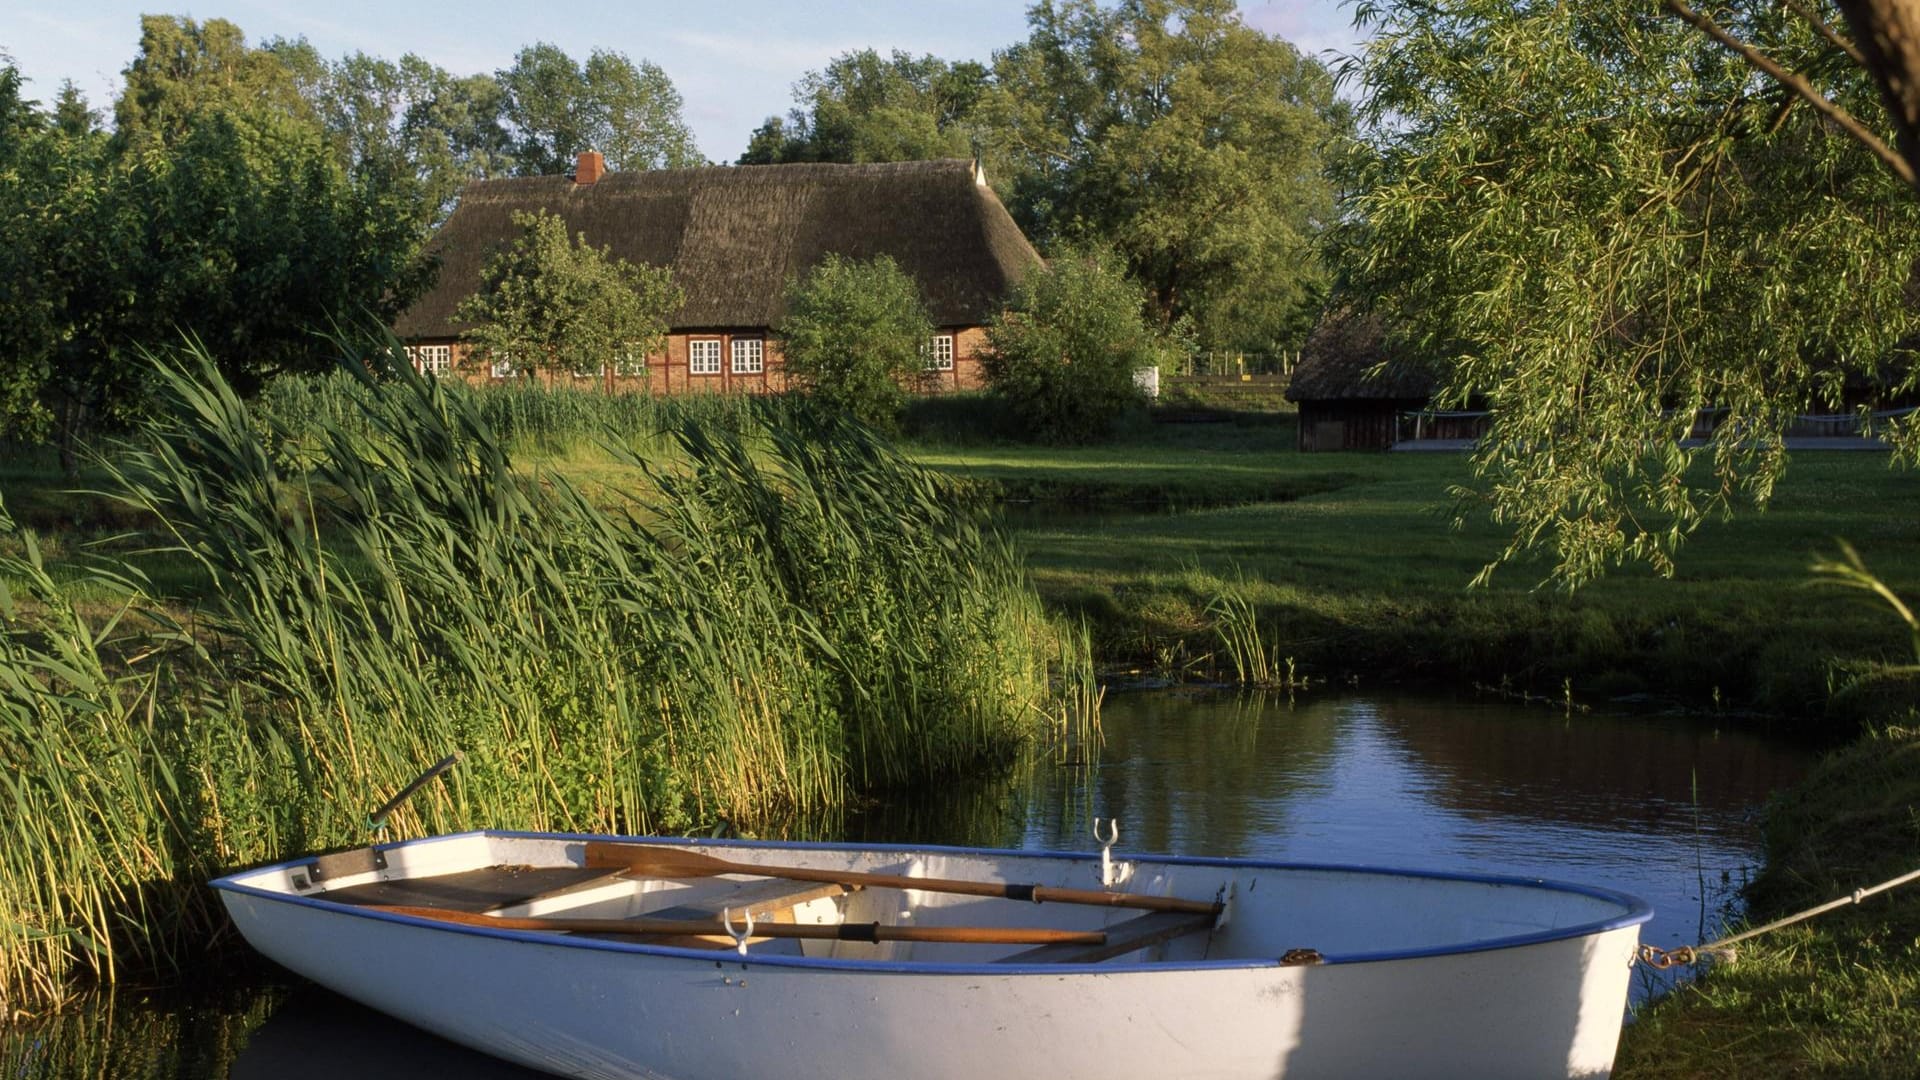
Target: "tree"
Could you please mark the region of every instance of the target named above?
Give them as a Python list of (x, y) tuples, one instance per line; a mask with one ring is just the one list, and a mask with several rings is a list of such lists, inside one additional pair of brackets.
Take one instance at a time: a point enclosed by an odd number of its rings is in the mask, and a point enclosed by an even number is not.
[(1164, 362), (1176, 349), (1176, 342), (1142, 318), (1143, 290), (1127, 277), (1117, 255), (1096, 248), (1067, 252), (1028, 274), (1016, 288), (1008, 307), (988, 326), (989, 349), (983, 358), (985, 377), (1034, 439), (1075, 444), (1105, 436), (1129, 406), (1145, 403), (1134, 372)]
[[(1558, 579), (1577, 585), (1623, 559), (1643, 559), (1670, 573), (1674, 552), (1702, 521), (1728, 511), (1742, 495), (1763, 503), (1785, 464), (1780, 435), (1796, 412), (1839, 408), (1847, 382), (1878, 381), (1889, 394), (1914, 387), (1916, 365), (1899, 344), (1920, 325), (1910, 302), (1920, 206), (1909, 187), (1841, 126), (1708, 35), (1632, 0), (1549, 6), (1512, 0), (1468, 0), (1442, 8), (1410, 1), (1373, 8), (1372, 39), (1355, 70), (1367, 84), (1368, 149), (1356, 162), (1339, 252), (1353, 295), (1371, 301), (1409, 348), (1430, 358), (1444, 378), (1443, 402), (1483, 395), (1493, 427), (1476, 454), (1477, 488), (1460, 494), (1515, 530), (1503, 560), (1550, 545)], [(1852, 116), (1882, 117), (1878, 87), (1818, 26), (1791, 9), (1767, 7), (1731, 24), (1792, 70), (1813, 73), (1828, 99)], [(1703, 410), (1721, 420), (1705, 447), (1681, 445)]]
[(48, 200), (56, 155), (48, 154), (44, 120), (33, 101), (23, 97), (23, 81), (18, 71), (0, 54), (0, 195), (0, 280), (8, 284), (0, 290), (0, 327), (5, 329), (7, 346), (0, 354), (0, 436), (33, 438), (45, 428), (48, 418), (38, 396), (45, 380), (51, 353), (58, 339), (55, 295), (59, 282), (42, 249), (43, 227), (38, 209)]
[(594, 49), (583, 68), (557, 46), (542, 43), (520, 50), (513, 67), (496, 74), (505, 96), (504, 117), (514, 136), (515, 168), (519, 175), (550, 175), (572, 167), (580, 151), (599, 149), (613, 168), (634, 170), (687, 167), (704, 163), (681, 114), (682, 99), (665, 73), (651, 62), (634, 63), (621, 53)]
[[(1876, 156), (1907, 184), (1920, 187), (1920, 3), (1915, 0), (1835, 0), (1834, 4), (1853, 33), (1852, 41), (1837, 31), (1832, 16), (1799, 0), (1788, 0), (1787, 6), (1833, 50), (1817, 66), (1798, 71), (1792, 63), (1784, 63), (1741, 35), (1741, 25), (1717, 23), (1712, 14), (1694, 10), (1685, 0), (1665, 0), (1665, 6), (1682, 20), (1745, 60), (1752, 68), (1808, 103)], [(1897, 152), (1843, 104), (1823, 94), (1817, 83), (1821, 67), (1830, 68), (1837, 62), (1852, 64), (1878, 88), (1899, 148)]]
[(515, 212), (513, 222), (522, 232), (483, 270), (481, 290), (460, 305), (457, 317), (474, 325), (467, 335), (480, 362), (509, 362), (519, 369), (594, 374), (608, 365), (640, 359), (660, 348), (671, 316), (685, 300), (668, 269), (632, 264), (588, 243), (584, 234), (570, 239), (563, 219), (543, 211), (537, 213)]
[(1231, 0), (1125, 0), (1110, 10), (1090, 0), (1043, 0), (1030, 10), (1030, 38), (998, 54), (983, 129), (1009, 170), (1009, 200), (1016, 217), (1043, 246), (1078, 238), (1112, 245), (1151, 292), (1151, 310), (1165, 327), (1187, 316), (1209, 347), (1266, 350), (1294, 347), (1303, 339), (1324, 292), (1324, 275), (1318, 255), (1319, 234), (1332, 222), (1333, 191), (1322, 170), (1323, 152), (1348, 121), (1328, 70), (1287, 43), (1243, 25)]
[(349, 175), (303, 97), (295, 71), (269, 50), (249, 49), (232, 23), (153, 17), (142, 20), (142, 52), (127, 68), (127, 88), (117, 105), (118, 128), (110, 137), (98, 130), (84, 101), (70, 91), (4, 151), (7, 182), (0, 185), (0, 259), (9, 287), (0, 298), (0, 316), (11, 350), (0, 407), (17, 430), (54, 434), (71, 470), (81, 441), (100, 426), (125, 422), (144, 408), (149, 367), (145, 350), (191, 335), (205, 346), (234, 385), (250, 391), (276, 372), (318, 367), (330, 362), (311, 335), (365, 314), (388, 319), (424, 284), (425, 265), (417, 257), (424, 222), (400, 193)]
[(506, 174), (510, 166), (509, 140), (501, 117), (505, 95), (488, 74), (459, 79), (411, 53), (394, 62), (356, 52), (333, 62), (323, 58), (307, 41), (278, 39), (265, 44), (292, 72), (300, 93), (325, 132), (333, 153), (365, 200), (381, 204), (385, 220), (421, 241), (452, 212), (459, 189), (468, 181)]
[(77, 137), (97, 132), (100, 127), (100, 113), (89, 106), (84, 96), (70, 78), (62, 81), (50, 119), (53, 126), (68, 135)]
[(922, 376), (933, 328), (922, 305), (918, 285), (886, 255), (860, 262), (831, 253), (803, 278), (788, 283), (786, 313), (778, 328), (788, 378), (810, 392), (815, 404), (823, 410), (850, 416), (867, 425), (889, 429), (894, 426), (903, 396), (902, 386)]
[(115, 135), (126, 145), (141, 149), (153, 142), (166, 146), (185, 136), (195, 117), (230, 108), (276, 111), (292, 116), (311, 117), (310, 109), (302, 98), (292, 72), (273, 51), (249, 47), (239, 26), (220, 18), (198, 23), (186, 16), (143, 15), (139, 52), (124, 72), (125, 87), (115, 106)]
[(739, 163), (827, 162), (858, 163), (964, 157), (972, 152), (974, 114), (989, 82), (988, 70), (971, 60), (951, 64), (929, 54), (918, 58), (897, 49), (885, 58), (871, 48), (838, 55), (823, 71), (811, 72), (794, 87), (795, 108), (785, 118), (771, 117), (755, 132)]

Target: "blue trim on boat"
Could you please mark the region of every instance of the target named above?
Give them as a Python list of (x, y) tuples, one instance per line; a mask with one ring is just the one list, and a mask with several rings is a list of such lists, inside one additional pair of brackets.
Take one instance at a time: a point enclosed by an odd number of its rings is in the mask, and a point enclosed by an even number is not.
[[(1245, 959), (1117, 964), (951, 964), (921, 961), (871, 961), (765, 955), (716, 957), (715, 951), (561, 936), (547, 932), (494, 929), (444, 922), (243, 885), (237, 878), (303, 867), (317, 856), (305, 856), (232, 874), (209, 882), (213, 888), (275, 902), (430, 929), (549, 946), (658, 955), (718, 964), (906, 974), (1061, 974), (1091, 970), (1109, 973), (1277, 968), (1279, 960)], [(1517, 887), (1569, 893), (1620, 905), (1626, 912), (1614, 918), (1553, 930), (1446, 946), (1324, 956), (1326, 966), (1472, 954), (1582, 938), (1644, 923), (1654, 915), (1650, 904), (1626, 893), (1549, 879), (1360, 865), (1279, 862), (1247, 859), (1134, 853), (1130, 857), (1162, 865), (1374, 875)], [(487, 838), (739, 848), (760, 851), (845, 851), (1098, 861), (1097, 853), (978, 848), (936, 845), (775, 842), (725, 839), (644, 837), (597, 834), (478, 830), (375, 845), (381, 851), (482, 837)]]

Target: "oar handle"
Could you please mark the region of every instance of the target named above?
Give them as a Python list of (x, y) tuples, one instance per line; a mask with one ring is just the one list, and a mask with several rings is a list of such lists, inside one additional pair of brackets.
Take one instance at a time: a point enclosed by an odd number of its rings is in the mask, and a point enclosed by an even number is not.
[[(870, 923), (808, 924), (756, 922), (752, 934), (757, 937), (855, 941), (872, 943), (888, 941), (979, 944), (1043, 945), (1050, 944), (1105, 945), (1107, 936), (1103, 931), (1069, 931), (1041, 928), (1001, 927), (909, 927)], [(429, 907), (373, 905), (370, 910), (460, 925), (510, 930), (674, 936), (705, 936), (726, 933), (722, 920), (663, 919), (640, 917), (628, 919), (494, 916)]]

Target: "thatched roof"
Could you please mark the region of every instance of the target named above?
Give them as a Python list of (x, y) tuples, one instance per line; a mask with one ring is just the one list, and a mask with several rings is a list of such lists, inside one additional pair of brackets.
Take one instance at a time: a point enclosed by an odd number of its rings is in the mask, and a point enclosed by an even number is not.
[(772, 326), (782, 316), (785, 285), (831, 253), (861, 259), (888, 254), (920, 284), (932, 321), (943, 326), (982, 324), (1038, 256), (989, 187), (975, 184), (971, 163), (961, 160), (860, 165), (808, 164), (698, 168), (609, 174), (589, 186), (562, 176), (475, 181), (463, 190), (457, 208), (429, 245), (441, 263), (436, 285), (398, 318), (395, 329), (404, 339), (455, 336), (467, 327), (452, 318), (459, 303), (477, 290), (485, 263), (515, 236), (512, 213), (544, 209), (565, 218), (570, 230), (632, 262), (670, 266), (688, 301), (671, 323), (676, 330)]
[(1285, 396), (1292, 401), (1360, 399), (1428, 400), (1437, 387), (1431, 374), (1402, 357), (1388, 355), (1383, 326), (1377, 316), (1356, 313), (1346, 308), (1329, 308), (1314, 327), (1304, 345)]

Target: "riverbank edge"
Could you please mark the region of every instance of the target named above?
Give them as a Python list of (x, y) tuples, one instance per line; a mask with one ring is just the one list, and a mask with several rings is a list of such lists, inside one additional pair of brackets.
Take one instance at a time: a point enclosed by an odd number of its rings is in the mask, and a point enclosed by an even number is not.
[[(1831, 1077), (1911, 1078), (1920, 1064), (1920, 888), (1909, 885), (1742, 944), (1734, 961), (1697, 969), (1698, 977), (1641, 1010), (1623, 1034), (1616, 1078)], [(1900, 725), (1876, 726), (1825, 757), (1800, 784), (1776, 794), (1764, 811), (1765, 866), (1746, 891), (1749, 924), (1758, 925), (1879, 883), (1920, 866), (1920, 714), (1909, 709)]]

